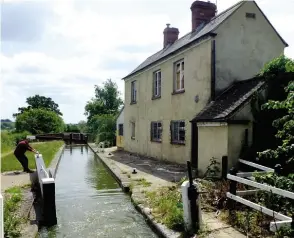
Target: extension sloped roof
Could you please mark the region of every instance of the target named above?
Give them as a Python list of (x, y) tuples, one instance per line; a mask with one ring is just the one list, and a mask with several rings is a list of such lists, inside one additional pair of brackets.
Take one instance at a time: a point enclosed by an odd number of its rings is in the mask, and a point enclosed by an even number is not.
[(231, 118), (238, 109), (252, 97), (255, 92), (262, 88), (265, 82), (259, 78), (252, 79), (241, 81), (235, 83), (230, 87), (226, 90), (213, 101), (206, 106), (191, 122), (200, 122), (221, 121), (225, 121)]

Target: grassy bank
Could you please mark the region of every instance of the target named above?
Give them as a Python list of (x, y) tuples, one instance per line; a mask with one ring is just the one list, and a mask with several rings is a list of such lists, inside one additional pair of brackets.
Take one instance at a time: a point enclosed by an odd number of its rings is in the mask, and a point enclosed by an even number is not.
[(4, 210), (4, 237), (12, 237), (10, 238), (20, 237), (21, 235), (20, 225), (21, 225), (23, 219), (17, 215), (17, 211), (21, 203), (23, 195), (20, 187), (14, 187), (5, 191)]
[(30, 133), (28, 132), (23, 132), (19, 133), (11, 132), (3, 130), (2, 132), (1, 130), (1, 154), (5, 154), (5, 153), (9, 152), (14, 149), (15, 145), (17, 139), (20, 139), (19, 140), (24, 138), (28, 135), (30, 135)]
[[(40, 152), (43, 156), (44, 161), (46, 166), (48, 166), (53, 159), (55, 155), (64, 143), (63, 141), (49, 141), (51, 142), (46, 142), (38, 144), (31, 144), (31, 146)], [(22, 170), (22, 167), (18, 160), (15, 157), (13, 153), (2, 157), (1, 160), (1, 172), (18, 170)], [(28, 151), (26, 154), (29, 160), (29, 168), (34, 169), (35, 169), (34, 153)]]

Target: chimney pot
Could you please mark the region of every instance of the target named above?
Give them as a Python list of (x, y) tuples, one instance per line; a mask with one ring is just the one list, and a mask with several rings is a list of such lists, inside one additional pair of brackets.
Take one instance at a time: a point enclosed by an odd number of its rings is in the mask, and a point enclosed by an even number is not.
[(216, 10), (217, 8), (215, 4), (210, 2), (209, 0), (208, 2), (204, 1), (196, 0), (196, 1), (192, 3), (191, 8), (190, 7), (192, 14), (192, 31), (196, 30), (202, 23), (207, 24), (214, 16), (215, 18)]
[(169, 45), (173, 44), (176, 40), (178, 40), (179, 31), (178, 28), (170, 27), (170, 24), (166, 24), (167, 27), (165, 28), (163, 32), (164, 36), (164, 40), (163, 45), (164, 48), (168, 46)]

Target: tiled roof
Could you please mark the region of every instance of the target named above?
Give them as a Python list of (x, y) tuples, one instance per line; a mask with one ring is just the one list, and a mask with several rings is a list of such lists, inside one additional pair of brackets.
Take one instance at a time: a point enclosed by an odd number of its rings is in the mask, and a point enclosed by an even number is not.
[(239, 2), (228, 9), (222, 12), (213, 18), (210, 22), (203, 26), (204, 25), (200, 26), (196, 30), (189, 33), (185, 35), (179, 39), (171, 45), (164, 48), (158, 52), (148, 58), (134, 70), (128, 75), (122, 79), (125, 79), (143, 69), (150, 65), (167, 56), (175, 52), (203, 37), (210, 33), (214, 33), (212, 32), (226, 19), (244, 3), (246, 1), (241, 1)]
[(264, 84), (264, 81), (258, 79), (252, 79), (238, 82), (234, 83), (231, 87), (224, 91), (221, 95), (217, 97), (215, 101), (213, 101), (209, 104), (192, 120), (193, 122), (208, 121), (224, 121), (230, 118), (234, 113), (238, 109), (249, 99), (253, 96), (254, 92), (258, 91)]
[[(196, 30), (189, 33), (185, 35), (179, 39), (171, 45), (166, 47), (149, 57), (129, 74), (122, 79), (126, 79), (138, 72), (159, 61), (167, 57), (172, 54), (177, 52), (189, 46), (195, 42), (202, 40), (206, 36), (210, 34), (214, 34), (214, 32), (220, 24), (226, 20), (229, 17), (239, 8), (246, 2), (246, 0), (242, 0), (216, 16), (212, 18), (210, 22), (205, 25), (201, 25)], [(287, 46), (289, 45), (285, 41), (279, 34), (259, 7), (254, 0), (253, 1), (276, 33), (283, 43)]]

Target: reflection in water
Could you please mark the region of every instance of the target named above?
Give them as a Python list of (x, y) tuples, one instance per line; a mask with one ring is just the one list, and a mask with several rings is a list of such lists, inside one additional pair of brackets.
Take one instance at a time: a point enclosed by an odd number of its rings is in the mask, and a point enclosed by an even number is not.
[(145, 222), (143, 218), (134, 208), (128, 196), (124, 194), (115, 180), (103, 165), (101, 161), (89, 150), (87, 146), (85, 151), (77, 146), (73, 146), (65, 149), (61, 159), (57, 173), (56, 182), (56, 205), (57, 209), (58, 225), (49, 229), (43, 228), (39, 233), (39, 237), (90, 237), (111, 237), (115, 238), (128, 237), (156, 237), (152, 232)]

